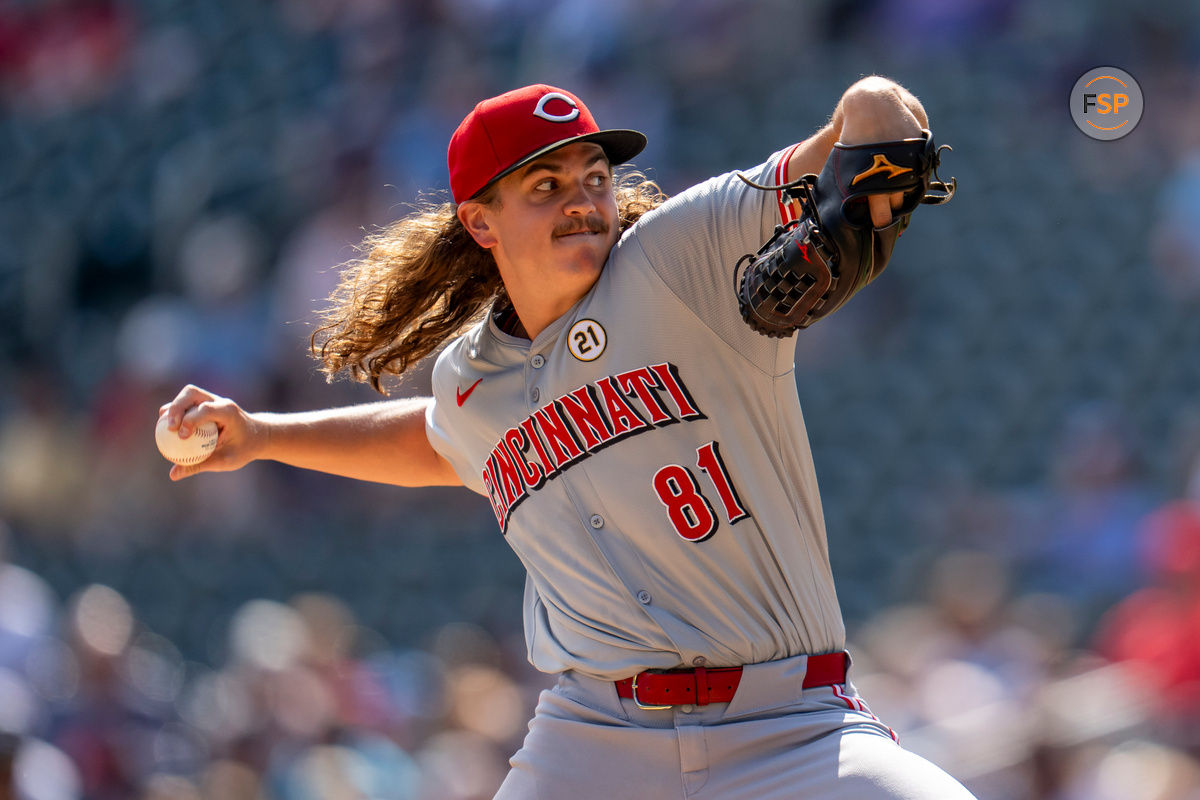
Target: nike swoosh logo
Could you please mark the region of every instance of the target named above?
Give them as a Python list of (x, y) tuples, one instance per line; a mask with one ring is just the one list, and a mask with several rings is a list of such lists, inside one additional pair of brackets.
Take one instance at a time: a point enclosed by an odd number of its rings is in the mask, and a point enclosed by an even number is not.
[(462, 407), (465, 402), (482, 380), (483, 379), (479, 379), (464, 392), (456, 387), (456, 398), (458, 406)]

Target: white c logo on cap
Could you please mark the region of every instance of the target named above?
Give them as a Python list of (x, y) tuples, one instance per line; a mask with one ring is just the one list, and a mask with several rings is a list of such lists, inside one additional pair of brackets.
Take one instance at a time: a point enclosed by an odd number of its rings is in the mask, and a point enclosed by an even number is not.
[[(579, 110), (574, 100), (564, 94), (557, 92), (550, 92), (543, 96), (539, 101), (533, 113), (536, 116), (551, 122), (569, 122), (575, 120), (580, 114)], [(545, 110), (546, 103), (553, 99), (559, 99), (565, 102), (571, 107), (571, 111), (563, 115), (556, 115), (549, 113)]]

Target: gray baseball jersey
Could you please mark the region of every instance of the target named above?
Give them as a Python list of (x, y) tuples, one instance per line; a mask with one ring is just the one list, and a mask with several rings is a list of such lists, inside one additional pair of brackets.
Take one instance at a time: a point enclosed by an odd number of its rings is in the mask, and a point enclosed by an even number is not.
[[(755, 250), (790, 213), (777, 194), (752, 189), (730, 172), (694, 187), (647, 214), (621, 237), (590, 293), (531, 342), (504, 334), (490, 317), (449, 345), (436, 362), (427, 428), (432, 445), (449, 460), (467, 487), (488, 496), (505, 537), (527, 569), (525, 622), (530, 661), (543, 672), (576, 671), (602, 679), (622, 679), (644, 669), (749, 664), (844, 648), (844, 629), (832, 578), (817, 483), (793, 375), (793, 342), (756, 335), (740, 318), (731, 275), (738, 257)], [(790, 149), (748, 172), (759, 183), (781, 183)]]

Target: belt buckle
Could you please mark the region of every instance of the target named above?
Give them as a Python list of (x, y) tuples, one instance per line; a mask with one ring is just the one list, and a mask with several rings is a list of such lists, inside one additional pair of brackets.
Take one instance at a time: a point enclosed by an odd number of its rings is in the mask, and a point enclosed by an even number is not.
[(638, 709), (645, 710), (667, 710), (673, 706), (667, 705), (646, 705), (641, 702), (638, 697), (638, 680), (640, 676), (646, 673), (638, 673), (633, 676), (631, 690), (632, 698)]

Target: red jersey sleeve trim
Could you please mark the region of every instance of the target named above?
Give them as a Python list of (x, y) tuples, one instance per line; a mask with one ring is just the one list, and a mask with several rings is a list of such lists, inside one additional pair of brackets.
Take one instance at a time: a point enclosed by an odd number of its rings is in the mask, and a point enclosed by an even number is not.
[[(780, 159), (775, 168), (775, 186), (785, 183), (790, 179), (788, 175), (788, 166), (790, 159), (801, 143), (797, 143), (788, 149)], [(791, 200), (786, 197), (783, 191), (777, 191), (777, 202), (779, 210), (781, 224), (786, 224), (796, 218), (796, 213)]]

